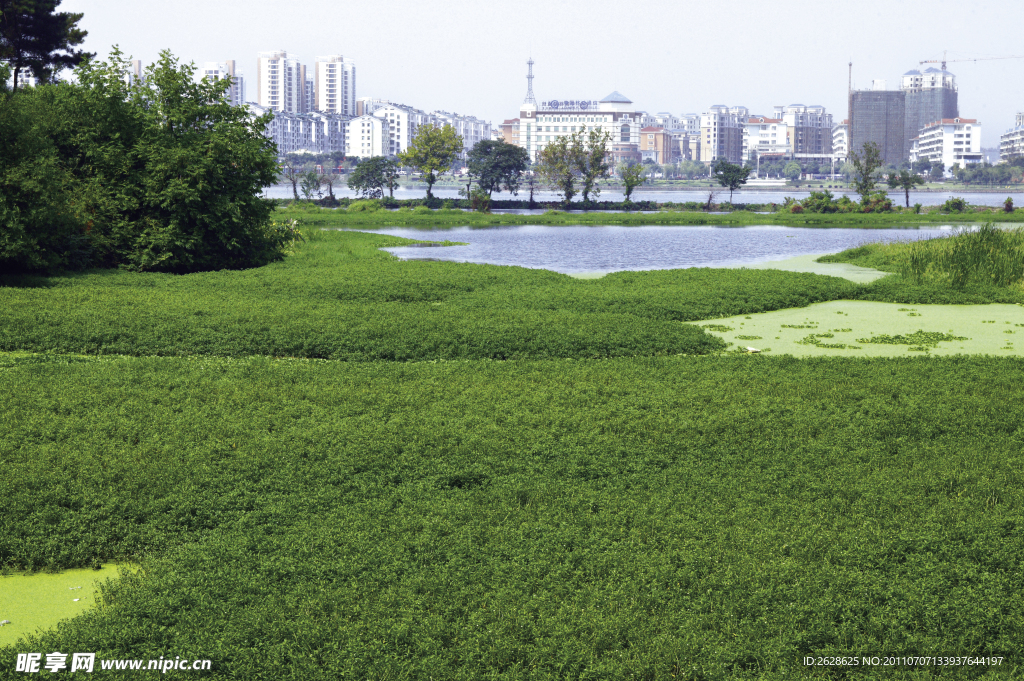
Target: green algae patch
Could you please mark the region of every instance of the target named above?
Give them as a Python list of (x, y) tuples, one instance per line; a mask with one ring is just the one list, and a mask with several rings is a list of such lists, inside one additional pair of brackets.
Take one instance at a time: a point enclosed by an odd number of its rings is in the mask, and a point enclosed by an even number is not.
[(56, 573), (22, 573), (4, 576), (0, 576), (0, 622), (6, 620), (10, 622), (0, 628), (0, 647), (13, 644), (25, 635), (34, 633), (41, 629), (49, 629), (62, 620), (73, 617), (94, 606), (97, 585), (107, 579), (119, 577), (119, 572), (116, 564), (103, 564), (100, 569), (71, 569)]
[(750, 269), (769, 269), (816, 274), (843, 278), (858, 283), (870, 283), (889, 274), (880, 270), (854, 265), (849, 263), (831, 262), (818, 262), (817, 259), (824, 257), (820, 254), (797, 256), (783, 260), (763, 262), (743, 266)]
[[(807, 307), (711, 320), (700, 327), (741, 349), (753, 347), (761, 351), (803, 357), (839, 356), (874, 357), (900, 357), (924, 354), (944, 356), (962, 354), (1002, 356), (1024, 356), (1024, 340), (1016, 340), (1024, 331), (1024, 306), (1008, 304), (974, 305), (916, 305), (912, 307), (895, 303), (841, 300), (813, 304)], [(757, 335), (762, 339), (752, 342)]]

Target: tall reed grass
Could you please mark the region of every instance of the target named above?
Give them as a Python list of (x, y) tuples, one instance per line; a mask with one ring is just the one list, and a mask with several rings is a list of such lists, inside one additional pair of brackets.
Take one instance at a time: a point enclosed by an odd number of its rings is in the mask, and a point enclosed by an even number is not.
[(999, 229), (988, 223), (977, 229), (960, 228), (951, 236), (894, 245), (897, 250), (895, 264), (898, 272), (905, 278), (919, 284), (927, 282), (944, 282), (959, 290), (971, 283), (1008, 287), (1024, 283), (1024, 232), (1021, 228)]

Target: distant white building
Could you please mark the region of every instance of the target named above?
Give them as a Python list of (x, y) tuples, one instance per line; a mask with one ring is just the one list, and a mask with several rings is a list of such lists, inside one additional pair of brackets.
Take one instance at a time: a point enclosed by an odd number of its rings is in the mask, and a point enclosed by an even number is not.
[(372, 115), (364, 115), (352, 119), (347, 122), (345, 154), (349, 157), (356, 157), (365, 158), (377, 156), (394, 156), (390, 119), (386, 117), (380, 117)]
[(832, 133), (832, 138), (833, 156), (837, 162), (845, 162), (848, 157), (849, 146), (848, 139), (848, 130), (849, 120), (843, 120), (843, 122), (833, 126)]
[(684, 113), (679, 116), (679, 128), (685, 130), (687, 135), (695, 136), (699, 136), (700, 132), (700, 115), (693, 113)]
[(745, 163), (769, 156), (781, 157), (791, 153), (788, 127), (782, 118), (759, 116), (752, 116), (743, 121), (742, 161)]
[(812, 105), (792, 104), (787, 106), (775, 106), (775, 117), (784, 121), (788, 129), (790, 147), (795, 158), (802, 159), (832, 160), (832, 142), (833, 118), (821, 105)]
[(302, 113), (308, 110), (309, 100), (307, 90), (307, 81), (306, 68), (298, 59), (284, 51), (273, 51), (259, 52), (257, 62), (257, 105), (281, 112)]
[(244, 74), (236, 69), (235, 60), (228, 60), (224, 62), (205, 62), (202, 72), (202, 79), (217, 81), (222, 80), (229, 80), (231, 84), (226, 94), (228, 102), (234, 106), (242, 106), (246, 101)]
[(435, 124), (442, 127), (447, 125), (453, 127), (455, 132), (463, 138), (463, 149), (462, 160), (466, 160), (466, 154), (480, 141), (490, 139), (491, 126), (488, 121), (484, 121), (473, 116), (455, 114), (444, 111), (435, 111), (430, 113), (434, 118)]
[(387, 120), (389, 129), (389, 155), (395, 155), (407, 151), (412, 140), (420, 126), (427, 124), (436, 124), (437, 120), (434, 116), (421, 110), (400, 104), (388, 102), (375, 107), (370, 115)]
[[(24, 68), (19, 71), (18, 78), (18, 85), (19, 89), (23, 87), (34, 87), (38, 86), (40, 81), (29, 69)], [(9, 63), (7, 68), (10, 68), (11, 72), (7, 80), (7, 87), (12, 88), (14, 84), (14, 79), (13, 68)]]
[(1024, 112), (1016, 113), (1015, 126), (1000, 136), (1000, 159), (1005, 161), (1014, 156), (1024, 156)]
[(269, 112), (273, 114), (273, 119), (264, 131), (265, 135), (276, 143), (279, 155), (307, 151), (312, 154), (347, 153), (346, 144), (347, 125), (349, 117), (318, 112), (298, 113), (276, 112), (269, 108), (250, 103), (246, 105), (254, 117), (263, 115)]
[(947, 172), (955, 165), (963, 167), (982, 162), (981, 143), (981, 125), (976, 119), (952, 118), (925, 124), (921, 129), (918, 137), (912, 140), (910, 155), (911, 162), (927, 159), (933, 163), (941, 160)]
[(631, 100), (616, 91), (599, 101), (589, 100), (550, 101), (541, 103), (525, 102), (520, 107), (518, 140), (520, 146), (526, 149), (534, 161), (541, 150), (561, 137), (580, 131), (587, 132), (594, 130), (606, 132), (611, 136), (609, 144), (613, 164), (628, 158), (638, 161), (642, 158), (639, 150), (642, 113), (637, 112)]

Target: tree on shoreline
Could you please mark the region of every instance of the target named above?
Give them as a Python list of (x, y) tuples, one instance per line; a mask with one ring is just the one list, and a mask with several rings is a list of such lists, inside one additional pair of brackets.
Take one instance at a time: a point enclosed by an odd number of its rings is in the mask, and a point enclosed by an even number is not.
[(643, 183), (645, 168), (641, 163), (635, 163), (623, 162), (617, 169), (623, 184), (625, 197), (624, 203), (631, 203), (631, 195), (635, 188)]
[(733, 192), (747, 182), (747, 179), (752, 170), (749, 166), (745, 167), (737, 164), (733, 164), (725, 160), (719, 160), (714, 165), (713, 175), (721, 187), (729, 189), (730, 193), (730, 203), (732, 202)]
[[(467, 164), (470, 175), (476, 177), (478, 187), (490, 196), (494, 190), (500, 191), (505, 190), (517, 196), (523, 174), (529, 165), (529, 153), (523, 148), (508, 144), (501, 140), (481, 140), (469, 151)], [(470, 191), (467, 187), (467, 198)]]
[(433, 199), (432, 188), (436, 182), (438, 175), (451, 169), (464, 147), (464, 139), (458, 135), (453, 127), (447, 124), (442, 127), (427, 124), (419, 127), (407, 150), (398, 156), (402, 164), (416, 168), (423, 174), (423, 178), (427, 185), (427, 200)]
[(874, 191), (876, 184), (875, 171), (884, 166), (878, 145), (872, 142), (865, 142), (861, 156), (854, 152), (851, 156), (851, 161), (853, 168), (853, 175), (852, 179), (855, 190), (861, 197), (862, 203), (866, 202), (869, 195)]
[(914, 186), (924, 185), (924, 180), (916, 174), (904, 169), (897, 173), (890, 173), (887, 177), (887, 183), (890, 188), (894, 189), (901, 188), (905, 191), (906, 205), (909, 209), (909, 192)]
[(606, 176), (611, 168), (608, 159), (608, 144), (612, 138), (611, 134), (605, 131), (591, 130), (585, 140), (580, 139), (580, 148), (574, 152), (574, 156), (582, 185), (581, 190), (584, 203), (589, 203), (591, 194), (597, 197), (600, 193), (599, 179)]
[(577, 158), (578, 154), (582, 153), (582, 131), (578, 131), (569, 135), (563, 136), (548, 144), (538, 153), (538, 172), (562, 195), (564, 204), (568, 205), (577, 192), (575, 184), (578, 178), (580, 162)]

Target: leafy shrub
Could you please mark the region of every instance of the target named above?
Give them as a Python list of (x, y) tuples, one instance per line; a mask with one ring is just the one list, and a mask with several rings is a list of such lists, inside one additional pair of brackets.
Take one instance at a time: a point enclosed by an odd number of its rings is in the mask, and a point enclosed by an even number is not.
[(873, 191), (864, 196), (861, 203), (861, 211), (865, 213), (880, 213), (891, 212), (893, 205), (891, 200), (885, 191)]
[(382, 203), (380, 199), (364, 199), (362, 200), (355, 200), (350, 203), (347, 209), (348, 212), (356, 213), (361, 212), (376, 212), (382, 208)]
[(940, 208), (940, 212), (945, 214), (954, 213), (962, 213), (968, 210), (969, 207), (967, 203), (963, 198), (957, 197), (951, 197), (945, 201)]
[[(129, 63), (116, 49), (108, 62), (86, 62), (76, 70), (77, 82), (29, 89), (10, 97), (8, 124), (27, 111), (34, 111), (34, 124), (22, 132), (32, 138), (43, 163), (35, 171), (13, 163), (3, 174), (13, 185), (4, 202), (8, 218), (0, 222), (4, 243), (25, 244), (32, 235), (50, 231), (51, 219), (58, 228), (13, 258), (1, 252), (5, 269), (81, 268), (88, 263), (105, 267), (119, 266), (140, 271), (186, 272), (254, 267), (279, 259), (285, 245), (269, 227), (274, 203), (258, 197), (263, 187), (273, 184), (276, 174), (275, 150), (260, 130), (267, 120), (251, 121), (245, 108), (231, 106), (222, 96), (228, 82), (194, 81), (192, 66), (181, 66), (165, 51), (142, 80), (126, 84)], [(24, 181), (35, 176), (47, 185), (31, 199)]]

